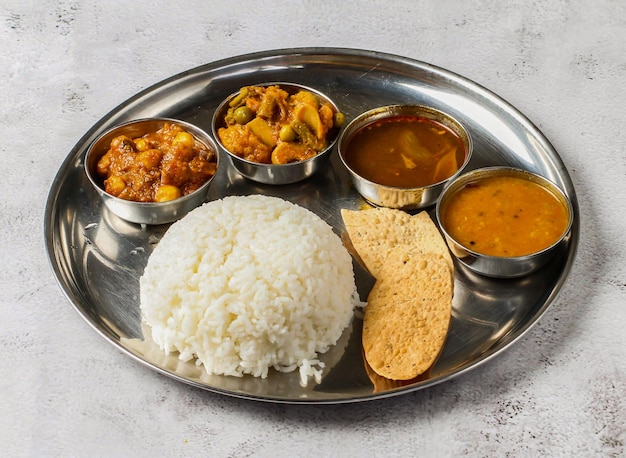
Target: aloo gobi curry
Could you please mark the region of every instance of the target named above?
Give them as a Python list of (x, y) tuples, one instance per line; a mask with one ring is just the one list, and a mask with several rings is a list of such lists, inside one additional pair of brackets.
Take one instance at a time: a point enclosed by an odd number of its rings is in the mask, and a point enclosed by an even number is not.
[(97, 162), (97, 174), (104, 179), (104, 187), (106, 192), (118, 198), (140, 202), (160, 202), (169, 201), (191, 193), (199, 188), (215, 174), (217, 166), (216, 152), (213, 151), (180, 126), (173, 123), (165, 123), (161, 129), (136, 138), (131, 138), (125, 135), (116, 136), (111, 142), (109, 150)]
[(217, 134), (224, 147), (232, 153), (251, 162), (271, 164), (286, 164), (310, 159), (327, 148), (336, 132), (344, 122), (344, 115), (336, 110), (332, 104), (321, 100), (312, 92), (303, 89), (291, 95), (279, 85), (265, 87), (259, 86), (246, 86), (229, 102), (228, 109), (223, 120), (223, 126), (217, 130)]

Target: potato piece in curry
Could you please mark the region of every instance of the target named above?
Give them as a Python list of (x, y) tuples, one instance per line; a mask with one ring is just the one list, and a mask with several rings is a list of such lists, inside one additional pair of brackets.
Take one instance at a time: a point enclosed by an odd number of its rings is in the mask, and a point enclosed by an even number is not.
[(229, 107), (223, 119), (223, 126), (217, 130), (218, 137), (224, 147), (232, 153), (251, 162), (271, 164), (286, 164), (305, 160), (313, 157), (328, 147), (331, 137), (344, 122), (344, 116), (335, 109), (332, 104), (321, 100), (312, 92), (302, 89), (292, 95), (278, 85), (274, 86), (245, 86), (229, 103)]

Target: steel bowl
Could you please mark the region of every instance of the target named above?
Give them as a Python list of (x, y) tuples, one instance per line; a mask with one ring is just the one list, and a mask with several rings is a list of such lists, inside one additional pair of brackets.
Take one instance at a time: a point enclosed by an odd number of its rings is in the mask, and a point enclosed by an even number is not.
[[(554, 255), (557, 249), (569, 236), (573, 222), (573, 208), (570, 200), (567, 196), (556, 184), (537, 174), (521, 169), (513, 167), (499, 166), (501, 167), (487, 167), (478, 169), (465, 173), (449, 183), (442, 193), (436, 205), (436, 218), (452, 254), (457, 258), (460, 263), (475, 273), (496, 278), (512, 278), (524, 276), (536, 271), (547, 263)], [(454, 197), (456, 192), (470, 184), (474, 184), (486, 178), (496, 176), (509, 176), (525, 179), (540, 185), (554, 195), (564, 207), (568, 216), (568, 222), (565, 230), (561, 237), (548, 247), (528, 255), (507, 257), (486, 255), (471, 249), (461, 244), (450, 235), (442, 220), (442, 214), (445, 210), (446, 206)]]
[[(434, 205), (446, 184), (460, 174), (469, 162), (472, 156), (473, 148), (471, 136), (461, 123), (448, 114), (434, 108), (420, 105), (391, 105), (373, 109), (363, 113), (350, 122), (341, 133), (338, 142), (338, 150), (341, 161), (350, 174), (353, 185), (362, 197), (374, 205), (405, 210), (413, 210), (420, 209)], [(354, 136), (363, 129), (379, 120), (399, 116), (412, 116), (429, 119), (444, 125), (458, 135), (462, 142), (465, 150), (465, 157), (463, 163), (453, 175), (442, 181), (425, 186), (412, 188), (390, 186), (377, 183), (365, 178), (355, 171), (346, 160), (346, 151)]]
[(164, 202), (139, 202), (121, 199), (110, 194), (105, 191), (103, 181), (97, 174), (96, 169), (98, 161), (109, 150), (112, 139), (120, 135), (125, 135), (131, 138), (135, 138), (158, 130), (167, 122), (179, 125), (215, 153), (218, 169), (219, 167), (219, 157), (214, 140), (203, 130), (192, 124), (178, 120), (166, 118), (147, 118), (124, 123), (111, 128), (103, 133), (92, 142), (86, 153), (84, 164), (86, 175), (108, 209), (113, 213), (123, 219), (133, 223), (155, 225), (169, 223), (182, 217), (194, 208), (200, 205), (205, 201), (209, 187), (215, 175), (194, 192), (176, 199)]
[[(244, 159), (230, 151), (223, 145), (219, 138), (218, 131), (221, 127), (225, 127), (224, 118), (229, 107), (229, 103), (238, 95), (240, 90), (228, 96), (217, 108), (212, 119), (212, 132), (220, 149), (226, 153), (235, 169), (243, 176), (253, 181), (265, 184), (279, 185), (295, 183), (304, 180), (323, 168), (327, 166), (327, 162), (332, 150), (336, 143), (340, 129), (336, 128), (329, 130), (328, 147), (315, 156), (307, 160), (285, 164), (274, 164), (258, 163)], [(335, 103), (328, 97), (315, 89), (302, 85), (283, 82), (260, 83), (254, 85), (260, 87), (278, 86), (290, 94), (294, 94), (302, 89), (314, 94), (322, 101), (330, 103), (336, 111), (340, 111)]]

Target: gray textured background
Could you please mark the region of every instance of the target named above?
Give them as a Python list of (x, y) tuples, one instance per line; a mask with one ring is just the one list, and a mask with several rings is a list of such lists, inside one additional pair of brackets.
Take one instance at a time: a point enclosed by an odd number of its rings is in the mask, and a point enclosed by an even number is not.
[[(411, 456), (624, 456), (626, 437), (626, 264), (626, 128), (626, 2), (616, 1), (401, 1), (342, 2), (325, 0), (205, 2), (38, 1), (4, 0), (0, 5), (0, 154), (3, 164), (0, 174), (0, 313), (0, 443), (7, 456), (85, 456), (92, 452), (101, 456)], [(167, 77), (208, 62), (249, 52), (304, 46), (354, 47), (393, 53), (435, 64), (468, 77), (505, 98), (530, 118), (554, 144), (569, 169), (579, 197), (582, 219), (582, 236), (576, 264), (564, 289), (546, 315), (523, 339), (498, 358), (457, 379), (426, 390), (391, 399), (346, 406), (284, 406), (231, 399), (179, 384), (139, 365), (97, 336), (72, 309), (53, 278), (43, 247), (44, 204), (53, 178), (69, 150), (96, 121), (131, 95)]]

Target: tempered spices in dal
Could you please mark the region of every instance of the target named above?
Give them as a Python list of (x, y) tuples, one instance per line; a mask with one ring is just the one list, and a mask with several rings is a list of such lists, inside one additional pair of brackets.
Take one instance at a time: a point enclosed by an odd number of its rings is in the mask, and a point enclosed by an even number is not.
[(541, 185), (522, 178), (508, 177), (489, 177), (466, 185), (458, 190), (442, 210), (442, 222), (448, 232), (458, 243), (472, 250), (486, 255), (507, 257), (522, 256), (537, 252), (549, 247), (562, 237), (568, 225), (568, 212), (563, 203), (552, 193)]
[(464, 162), (466, 153), (460, 137), (444, 125), (432, 120), (415, 116), (396, 116), (379, 120), (365, 127), (354, 135), (346, 150), (345, 159), (349, 166), (358, 174), (369, 181), (388, 186), (411, 188), (426, 186), (441, 182), (454, 174)]

